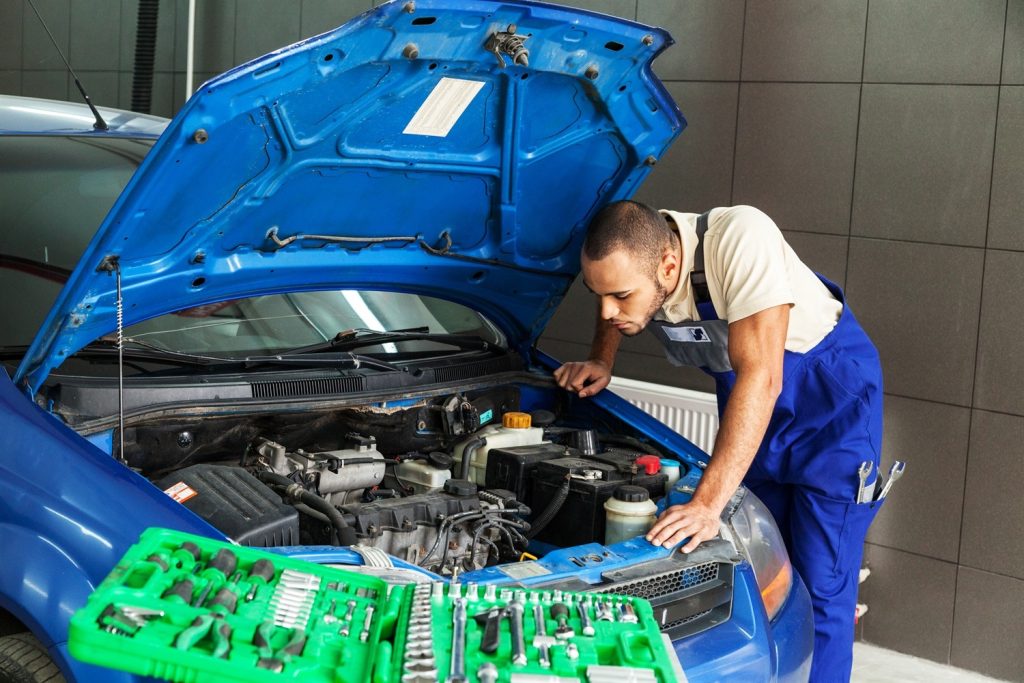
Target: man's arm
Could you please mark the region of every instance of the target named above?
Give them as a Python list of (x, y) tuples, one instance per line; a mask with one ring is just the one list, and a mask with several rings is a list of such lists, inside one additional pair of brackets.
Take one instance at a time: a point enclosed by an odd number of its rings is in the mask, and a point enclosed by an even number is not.
[(656, 545), (673, 546), (690, 537), (682, 552), (690, 553), (703, 541), (718, 535), (721, 513), (745, 475), (761, 443), (782, 385), (783, 362), (790, 305), (779, 305), (729, 324), (729, 357), (736, 375), (736, 383), (724, 412), (711, 459), (690, 502), (668, 508), (647, 534), (647, 539)]
[(589, 357), (587, 361), (565, 363), (554, 372), (554, 376), (560, 387), (576, 392), (583, 398), (594, 395), (607, 386), (611, 378), (611, 372), (622, 335), (610, 322), (601, 318), (599, 299), (595, 330)]

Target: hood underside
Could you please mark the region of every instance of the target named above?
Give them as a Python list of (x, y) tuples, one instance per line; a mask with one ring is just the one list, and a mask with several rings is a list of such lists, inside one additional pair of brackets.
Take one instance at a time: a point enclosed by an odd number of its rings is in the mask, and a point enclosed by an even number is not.
[(204, 84), (171, 122), (99, 229), (28, 352), (16, 378), (33, 394), (53, 368), (85, 345), (116, 328), (116, 281), (121, 275), (124, 325), (207, 303), (273, 293), (343, 287), (413, 291), (455, 300), (488, 314), (516, 343), (533, 343), (578, 271), (578, 252), (588, 219), (606, 202), (628, 197), (686, 123), (650, 69), (651, 60), (672, 41), (664, 31), (601, 15), (529, 2), (421, 0), (385, 4), (336, 30), (256, 59)]

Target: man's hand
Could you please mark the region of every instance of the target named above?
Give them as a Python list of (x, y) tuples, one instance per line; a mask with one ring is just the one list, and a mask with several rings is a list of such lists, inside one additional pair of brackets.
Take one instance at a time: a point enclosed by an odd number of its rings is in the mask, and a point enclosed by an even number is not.
[(673, 547), (689, 537), (689, 542), (682, 548), (682, 552), (689, 553), (696, 549), (701, 542), (714, 538), (719, 532), (721, 510), (714, 510), (698, 502), (692, 502), (667, 508), (647, 534), (646, 539), (656, 546)]
[(589, 360), (582, 362), (570, 362), (564, 364), (554, 372), (554, 376), (559, 386), (573, 392), (577, 392), (582, 399), (596, 394), (609, 384), (611, 377), (611, 368), (601, 360)]

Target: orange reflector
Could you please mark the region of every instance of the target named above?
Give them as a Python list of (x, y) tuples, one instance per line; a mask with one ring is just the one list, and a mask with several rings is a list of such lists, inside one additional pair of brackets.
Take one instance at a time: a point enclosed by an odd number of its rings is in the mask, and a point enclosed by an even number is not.
[(778, 572), (767, 585), (761, 590), (761, 594), (768, 617), (771, 619), (776, 615), (783, 605), (790, 591), (792, 584), (792, 567), (790, 563), (786, 562), (780, 567)]

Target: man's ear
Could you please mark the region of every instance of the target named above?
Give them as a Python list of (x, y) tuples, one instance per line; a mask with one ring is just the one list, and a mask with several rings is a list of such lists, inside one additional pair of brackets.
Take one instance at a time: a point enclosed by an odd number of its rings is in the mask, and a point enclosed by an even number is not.
[(680, 255), (670, 246), (666, 246), (663, 251), (659, 265), (658, 272), (663, 281), (663, 284), (670, 284), (676, 280), (680, 271)]

